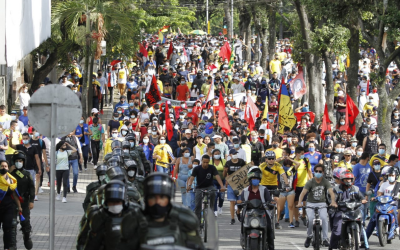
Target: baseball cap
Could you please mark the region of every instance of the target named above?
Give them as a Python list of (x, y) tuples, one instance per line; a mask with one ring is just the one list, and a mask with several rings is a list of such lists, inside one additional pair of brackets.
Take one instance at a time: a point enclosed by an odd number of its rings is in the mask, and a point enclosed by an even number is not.
[(205, 94), (200, 94), (199, 96), (200, 98), (205, 96), (203, 95)]
[(94, 108), (92, 108), (91, 113), (99, 113), (98, 109)]
[(215, 135), (211, 138), (213, 139), (218, 138), (223, 138), (219, 135)]
[(344, 153), (344, 155), (350, 155), (353, 153), (349, 150), (345, 150)]
[(185, 132), (187, 134), (191, 134), (191, 130), (190, 129), (186, 129)]
[(231, 149), (229, 152), (229, 154), (237, 154), (238, 153), (235, 149)]

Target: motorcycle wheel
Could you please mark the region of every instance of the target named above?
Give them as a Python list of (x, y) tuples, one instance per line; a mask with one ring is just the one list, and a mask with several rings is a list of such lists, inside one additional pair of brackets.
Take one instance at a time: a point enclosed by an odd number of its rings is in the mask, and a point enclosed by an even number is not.
[(320, 239), (321, 239), (320, 237), (321, 225), (315, 225), (314, 236), (314, 240), (313, 244), (314, 250), (319, 250), (321, 245)]
[(378, 237), (380, 245), (383, 247), (387, 244), (387, 238), (386, 225), (386, 221), (380, 220), (378, 222)]
[(259, 247), (258, 241), (260, 240), (257, 238), (250, 238), (249, 243), (250, 247), (249, 245), (250, 248), (248, 249), (254, 250), (252, 249), (257, 250), (261, 249)]
[(203, 227), (204, 233), (204, 242), (207, 242), (207, 230), (208, 224), (207, 219), (207, 215), (208, 213), (206, 208), (203, 213), (204, 215), (204, 229)]
[(358, 230), (353, 229), (353, 233), (352, 231), (354, 242), (354, 250), (359, 250), (360, 248), (359, 235)]

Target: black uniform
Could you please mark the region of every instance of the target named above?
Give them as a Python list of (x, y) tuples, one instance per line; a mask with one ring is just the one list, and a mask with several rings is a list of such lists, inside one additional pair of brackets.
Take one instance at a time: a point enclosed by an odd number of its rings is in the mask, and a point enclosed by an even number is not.
[(94, 191), (98, 189), (101, 185), (99, 181), (97, 181), (90, 183), (86, 188), (86, 195), (83, 204), (82, 203), (84, 211), (86, 211), (90, 203), (92, 195), (93, 195)]
[(146, 173), (151, 173), (151, 170), (150, 163), (147, 159), (141, 146), (135, 146), (135, 147), (130, 149), (130, 155), (131, 159), (135, 161), (137, 163), (138, 167), (138, 174), (144, 176), (145, 176)]

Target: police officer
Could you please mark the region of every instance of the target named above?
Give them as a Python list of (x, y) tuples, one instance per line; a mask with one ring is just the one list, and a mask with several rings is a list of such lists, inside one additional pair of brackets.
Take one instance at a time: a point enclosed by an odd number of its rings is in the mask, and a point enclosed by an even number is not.
[(32, 249), (33, 245), (31, 238), (32, 227), (30, 221), (30, 210), (34, 208), (35, 188), (32, 177), (29, 172), (24, 169), (26, 159), (25, 155), (22, 151), (16, 150), (13, 155), (13, 159), (14, 165), (10, 169), (10, 173), (17, 181), (17, 188), (23, 200), (21, 204), (22, 210), (22, 214), (25, 219), (24, 221), (21, 221), (21, 228), (23, 235), (25, 249)]
[(144, 180), (144, 190), (146, 207), (144, 211), (144, 216), (137, 216), (136, 214), (130, 213), (125, 216), (121, 224), (121, 229), (122, 239), (121, 250), (130, 249), (138, 249), (140, 244), (153, 245), (168, 245), (181, 246), (193, 249), (203, 249), (204, 247), (197, 230), (199, 226), (199, 221), (193, 212), (188, 208), (178, 205), (172, 204), (171, 200), (173, 196), (173, 183), (170, 177), (164, 173), (156, 172), (151, 174)]
[(87, 185), (86, 190), (86, 195), (85, 199), (83, 203), (83, 207), (84, 211), (86, 211), (90, 202), (91, 197), (96, 189), (97, 189), (103, 184), (105, 184), (103, 182), (106, 177), (107, 166), (105, 165), (101, 165), (96, 168), (96, 174), (98, 178), (98, 180)]
[(137, 207), (125, 202), (126, 198), (126, 190), (125, 183), (119, 180), (113, 180), (106, 184), (104, 191), (104, 200), (101, 208), (95, 211), (93, 211), (88, 219), (90, 222), (90, 227), (88, 237), (84, 249), (86, 250), (97, 249), (111, 250), (120, 249), (119, 245), (121, 237), (120, 225), (123, 218), (128, 213), (132, 215), (137, 216), (135, 212), (138, 208)]
[(142, 176), (138, 176), (137, 171), (137, 167), (138, 169), (136, 162), (133, 160), (129, 160), (128, 162), (127, 160), (125, 164), (126, 168), (128, 181), (128, 185), (132, 185), (133, 186), (137, 189), (140, 194), (141, 198), (142, 197), (144, 196), (143, 189), (143, 183), (144, 179)]
[(145, 176), (151, 172), (150, 162), (147, 159), (142, 147), (138, 146), (136, 146), (136, 139), (134, 135), (135, 134), (128, 134), (124, 139), (130, 143), (130, 153), (129, 151), (132, 160), (133, 160), (137, 163), (138, 169), (138, 174)]

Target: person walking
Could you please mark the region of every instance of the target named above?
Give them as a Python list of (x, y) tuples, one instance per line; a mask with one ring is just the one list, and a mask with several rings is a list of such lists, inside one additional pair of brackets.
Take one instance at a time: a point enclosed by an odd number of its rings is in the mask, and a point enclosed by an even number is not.
[(189, 205), (187, 202), (186, 182), (187, 182), (189, 176), (188, 175), (189, 169), (193, 168), (192, 167), (192, 160), (190, 156), (190, 152), (189, 148), (186, 148), (182, 150), (182, 157), (177, 158), (177, 162), (175, 172), (175, 177), (178, 181), (179, 186), (181, 190), (182, 198), (182, 202), (185, 207), (189, 207)]
[[(83, 159), (84, 163), (84, 167), (85, 171), (87, 170), (87, 166), (88, 156), (90, 145), (89, 136), (93, 135), (92, 134), (88, 124), (85, 123), (85, 120), (83, 116), (82, 116), (78, 126), (76, 128), (74, 134), (79, 139), (81, 146)], [(79, 169), (82, 169), (81, 165), (80, 167), (79, 165)]]
[[(62, 201), (63, 203), (67, 203), (67, 198), (66, 200), (68, 187), (69, 173), (69, 156), (77, 151), (77, 149), (69, 144), (68, 142), (64, 141), (60, 141), (56, 146), (56, 175), (57, 189), (57, 193), (56, 200), (60, 200), (61, 198), (61, 193), (60, 195), (61, 187), (61, 182), (63, 185), (63, 196)], [(69, 146), (70, 150), (66, 150)]]
[(100, 152), (100, 145), (105, 143), (105, 136), (104, 129), (101, 123), (99, 123), (99, 120), (96, 116), (93, 120), (93, 124), (89, 126), (89, 130), (93, 133), (90, 137), (90, 141), (92, 153), (92, 155), (94, 167), (96, 170)]

